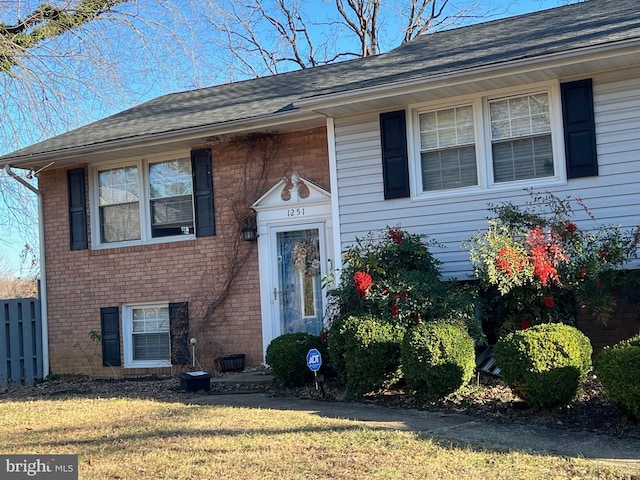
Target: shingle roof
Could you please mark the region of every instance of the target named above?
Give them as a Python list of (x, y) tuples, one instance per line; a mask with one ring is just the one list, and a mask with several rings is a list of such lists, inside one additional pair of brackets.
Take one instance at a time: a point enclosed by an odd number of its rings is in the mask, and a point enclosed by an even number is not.
[(295, 101), (342, 93), (356, 93), (363, 88), (374, 88), (418, 78), (427, 79), (432, 76), (484, 66), (499, 65), (511, 62), (623, 41), (640, 39), (640, 11), (637, 0), (589, 0), (581, 3), (424, 35), (389, 52), (380, 55), (266, 77), (162, 96), (104, 119), (0, 157), (0, 161), (10, 161), (18, 165), (21, 158), (56, 151), (63, 155), (65, 150), (86, 146), (107, 145), (112, 142), (140, 137), (159, 136), (205, 126), (214, 127), (237, 121), (255, 121), (261, 118), (296, 112)]

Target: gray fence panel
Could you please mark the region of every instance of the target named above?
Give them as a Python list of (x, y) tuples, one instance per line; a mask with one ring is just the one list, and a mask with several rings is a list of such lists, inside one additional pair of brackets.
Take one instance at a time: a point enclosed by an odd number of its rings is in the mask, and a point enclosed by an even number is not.
[(43, 369), (42, 358), (43, 354), (42, 341), (42, 331), (40, 301), (34, 298), (0, 300), (0, 387), (11, 383), (15, 384), (32, 385), (43, 376)]

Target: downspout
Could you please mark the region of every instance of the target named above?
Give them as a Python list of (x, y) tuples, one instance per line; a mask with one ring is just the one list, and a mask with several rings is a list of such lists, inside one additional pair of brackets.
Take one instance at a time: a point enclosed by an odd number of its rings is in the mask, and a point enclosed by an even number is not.
[(45, 258), (44, 231), (44, 212), (42, 194), (40, 190), (12, 171), (9, 164), (5, 164), (4, 171), (11, 177), (36, 194), (38, 199), (38, 215), (39, 235), (40, 261), (40, 297), (42, 328), (43, 369), (43, 378), (49, 375), (49, 359), (48, 336), (47, 296)]
[(341, 228), (339, 202), (338, 177), (335, 130), (334, 117), (327, 117), (326, 122), (328, 150), (331, 197), (331, 202), (333, 229), (333, 263), (332, 267), (336, 286), (338, 285), (340, 278), (340, 273), (342, 270), (342, 257)]

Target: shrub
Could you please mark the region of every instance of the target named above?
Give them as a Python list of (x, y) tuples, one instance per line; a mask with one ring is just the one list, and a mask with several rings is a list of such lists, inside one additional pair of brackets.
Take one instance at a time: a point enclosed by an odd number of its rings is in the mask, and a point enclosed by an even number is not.
[(640, 334), (630, 339), (617, 344), (612, 347), (605, 347), (596, 357), (594, 363), (594, 369), (604, 388), (606, 394), (614, 405), (637, 420), (640, 420), (640, 382), (638, 382), (638, 372), (640, 372)]
[(307, 367), (306, 356), (310, 349), (315, 348), (319, 350), (323, 357), (323, 359), (327, 359), (327, 352), (326, 343), (318, 336), (306, 333), (290, 333), (275, 338), (268, 346), (266, 352), (266, 362), (270, 367), (275, 378), (283, 384), (289, 386), (300, 386), (312, 380), (314, 376), (313, 372)]
[(591, 368), (591, 357), (592, 349), (589, 339), (576, 328), (561, 324), (541, 324), (525, 330), (512, 332), (497, 342), (494, 348), (494, 357), (506, 384), (524, 400), (532, 406), (545, 407), (565, 405), (576, 399), (586, 376)]
[[(529, 191), (533, 199), (524, 206), (517, 206), (510, 202), (488, 208), (495, 215), (488, 220), (488, 229), (471, 237), (470, 257), (494, 315), (489, 317), (498, 323), (493, 329), (512, 331), (518, 328), (524, 318), (527, 324), (556, 323), (575, 324), (576, 305), (606, 323), (614, 312), (616, 287), (624, 284), (625, 278), (619, 271), (629, 259), (637, 257), (640, 243), (640, 228), (624, 231), (618, 226), (596, 224), (594, 217), (580, 200), (562, 199), (550, 193), (542, 195)], [(591, 223), (582, 229), (574, 222), (574, 204), (591, 217)]]
[[(344, 378), (346, 378), (346, 390), (351, 395), (361, 396), (366, 393), (376, 391), (400, 379), (400, 345), (405, 328), (399, 325), (369, 314), (361, 316), (354, 315), (347, 317), (341, 322), (339, 330), (333, 326), (329, 336), (334, 338), (331, 343), (332, 347), (337, 344), (342, 346), (344, 371)], [(335, 350), (331, 350), (331, 358), (335, 369), (340, 364), (340, 360), (334, 361)], [(335, 336), (342, 337), (337, 340)]]
[(458, 325), (442, 322), (428, 322), (411, 328), (405, 333), (401, 349), (402, 369), (408, 389), (421, 393), (440, 396), (444, 396), (456, 391), (471, 379), (475, 366), (475, 357), (474, 342), (466, 330)]
[(346, 322), (350, 315), (341, 315), (334, 319), (328, 332), (328, 338), (327, 338), (329, 358), (333, 370), (338, 378), (345, 383), (347, 378), (346, 371), (345, 355), (346, 351), (346, 340), (347, 336), (343, 331)]
[[(429, 246), (436, 244), (424, 235), (410, 233), (397, 227), (392, 227), (377, 233), (371, 233), (365, 238), (359, 239), (347, 250), (339, 286), (329, 292), (331, 301), (335, 303), (339, 315), (358, 315), (365, 312), (382, 319), (408, 327), (419, 323), (453, 317), (464, 321), (471, 330), (476, 326), (473, 302), (475, 296), (471, 285), (464, 286), (454, 281), (442, 281), (440, 277), (440, 263), (429, 250)], [(481, 332), (477, 329), (474, 334), (481, 337)]]

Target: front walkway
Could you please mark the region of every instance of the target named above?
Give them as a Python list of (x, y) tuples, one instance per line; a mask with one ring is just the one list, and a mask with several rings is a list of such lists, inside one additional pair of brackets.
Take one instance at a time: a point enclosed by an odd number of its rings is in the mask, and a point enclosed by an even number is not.
[[(505, 423), (496, 423), (474, 417), (406, 409), (391, 408), (368, 404), (312, 400), (289, 397), (272, 397), (263, 393), (247, 392), (228, 392), (230, 393), (204, 395), (190, 398), (189, 402), (205, 405), (229, 406), (247, 408), (300, 411), (329, 418), (347, 419), (363, 422), (367, 427), (386, 428), (418, 432), (428, 437), (489, 450), (515, 450), (541, 454), (589, 459), (631, 468), (640, 472), (640, 439), (615, 437), (586, 432), (563, 431), (544, 427)], [(248, 373), (214, 379), (213, 382), (260, 383), (271, 383), (271, 377), (262, 373)]]

